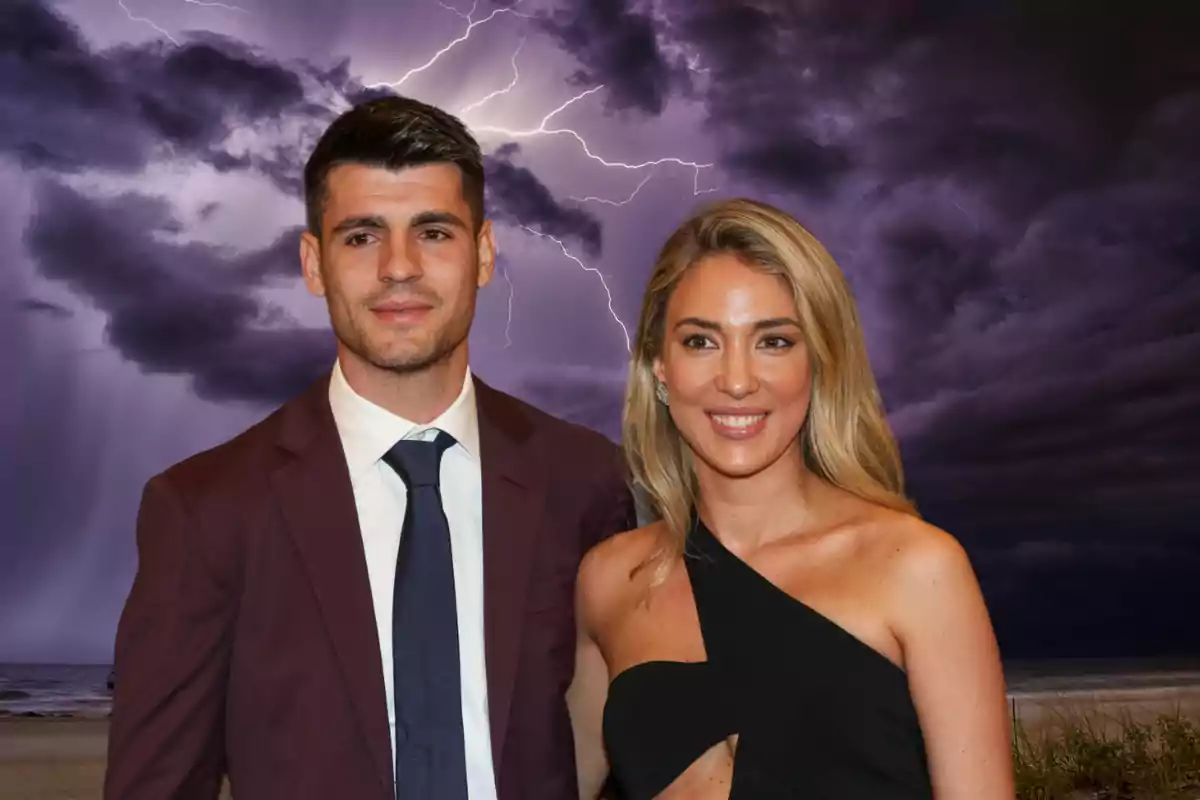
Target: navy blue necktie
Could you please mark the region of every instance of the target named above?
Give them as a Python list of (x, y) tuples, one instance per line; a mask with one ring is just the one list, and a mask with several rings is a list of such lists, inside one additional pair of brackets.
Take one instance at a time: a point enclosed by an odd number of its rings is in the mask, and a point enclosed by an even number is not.
[(401, 440), (383, 458), (398, 473), (409, 488), (397, 564), (393, 609), (393, 663), (396, 728), (396, 795), (399, 800), (467, 800), (467, 791), (461, 699), (459, 649), (454, 578), (448, 522), (443, 510), (439, 482), (441, 453), (456, 442), (448, 433), (439, 432), (435, 441)]

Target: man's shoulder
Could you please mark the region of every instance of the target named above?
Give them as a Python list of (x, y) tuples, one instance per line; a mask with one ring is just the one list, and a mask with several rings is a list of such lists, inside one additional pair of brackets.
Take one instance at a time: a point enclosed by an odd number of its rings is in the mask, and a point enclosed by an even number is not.
[(532, 437), (538, 441), (543, 449), (566, 460), (609, 461), (619, 457), (619, 446), (604, 434), (579, 422), (572, 421), (549, 412), (528, 401), (493, 387), (487, 387), (487, 402), (496, 404), (505, 413), (519, 416), (530, 429)]
[(258, 421), (232, 436), (210, 447), (195, 453), (165, 468), (150, 479), (170, 485), (177, 492), (198, 502), (218, 496), (244, 496), (265, 486), (274, 470), (282, 463), (283, 452), (279, 446), (286, 416), (292, 406), (303, 401), (303, 397), (297, 397), (274, 409)]

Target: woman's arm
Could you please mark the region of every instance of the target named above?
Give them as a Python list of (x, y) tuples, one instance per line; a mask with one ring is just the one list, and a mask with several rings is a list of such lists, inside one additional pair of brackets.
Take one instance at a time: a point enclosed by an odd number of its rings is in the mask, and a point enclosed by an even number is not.
[(893, 586), (895, 631), (903, 646), (910, 690), (925, 739), (934, 794), (937, 800), (1011, 800), (1015, 797), (1011, 744), (1004, 680), (998, 647), (985, 603), (966, 552), (952, 536), (934, 527), (919, 523), (898, 537)]
[(602, 737), (602, 720), (608, 685), (608, 668), (594, 634), (595, 624), (597, 555), (594, 549), (582, 562), (576, 583), (576, 617), (577, 637), (574, 679), (567, 693), (567, 700), (573, 727), (580, 798), (584, 800), (595, 800), (600, 794), (609, 770)]

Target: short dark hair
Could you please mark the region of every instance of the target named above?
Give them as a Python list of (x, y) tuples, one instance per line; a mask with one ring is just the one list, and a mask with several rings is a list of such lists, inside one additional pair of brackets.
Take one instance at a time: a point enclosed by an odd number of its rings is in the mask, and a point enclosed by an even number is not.
[(327, 196), (327, 176), (334, 167), (343, 164), (358, 164), (396, 170), (423, 164), (452, 163), (462, 172), (463, 193), (471, 210), (476, 233), (482, 224), (484, 211), (484, 172), (480, 147), (461, 120), (444, 110), (410, 98), (399, 96), (386, 96), (359, 103), (337, 117), (320, 138), (305, 166), (304, 181), (307, 227), (320, 239), (323, 211)]

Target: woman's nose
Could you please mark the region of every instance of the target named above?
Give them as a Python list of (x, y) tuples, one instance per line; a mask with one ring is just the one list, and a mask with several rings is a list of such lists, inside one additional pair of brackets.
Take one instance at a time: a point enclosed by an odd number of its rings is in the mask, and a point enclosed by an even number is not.
[(754, 362), (752, 355), (737, 347), (728, 347), (723, 355), (720, 373), (718, 377), (718, 388), (723, 392), (735, 398), (741, 398), (753, 393), (758, 387), (758, 382), (754, 367)]

